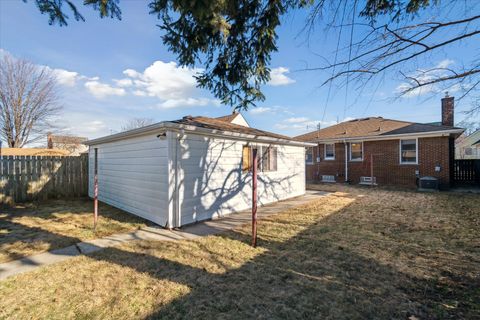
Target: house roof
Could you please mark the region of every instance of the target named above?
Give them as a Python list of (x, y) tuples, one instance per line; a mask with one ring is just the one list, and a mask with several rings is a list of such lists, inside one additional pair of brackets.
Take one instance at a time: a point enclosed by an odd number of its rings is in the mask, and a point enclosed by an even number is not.
[(191, 132), (195, 134), (220, 136), (228, 138), (268, 143), (287, 144), (301, 146), (310, 146), (314, 145), (307, 142), (297, 140), (287, 136), (261, 130), (232, 123), (221, 119), (198, 116), (186, 116), (181, 119), (170, 121), (166, 121), (135, 129), (84, 142), (88, 145), (93, 145), (122, 139), (133, 136), (141, 135), (152, 132), (179, 131)]
[(410, 122), (387, 119), (380, 117), (370, 117), (368, 118), (357, 119), (344, 122), (319, 130), (315, 131), (295, 137), (300, 141), (338, 140), (360, 138), (382, 138), (397, 135), (406, 135), (432, 133), (437, 133), (452, 132), (460, 134), (464, 129), (454, 127), (432, 124), (425, 124)]
[(82, 144), (89, 139), (85, 138), (87, 137), (70, 136), (66, 135), (49, 135), (48, 138), (52, 143), (69, 144)]
[(70, 152), (66, 150), (55, 149), (35, 148), (1, 148), (0, 154), (3, 156), (67, 156), (71, 153)]

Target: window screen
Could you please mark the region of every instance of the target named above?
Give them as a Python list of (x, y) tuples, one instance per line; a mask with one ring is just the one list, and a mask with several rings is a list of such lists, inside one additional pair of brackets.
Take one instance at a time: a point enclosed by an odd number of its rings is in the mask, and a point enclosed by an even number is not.
[(333, 144), (325, 144), (325, 156), (323, 157), (327, 160), (336, 158), (335, 157), (335, 145)]
[(363, 160), (363, 149), (362, 142), (358, 142), (360, 143), (351, 143), (350, 146), (350, 160)]
[(401, 163), (416, 163), (417, 161), (417, 142), (414, 138), (410, 140), (401, 140)]
[(313, 164), (313, 148), (307, 148), (306, 151), (306, 164)]

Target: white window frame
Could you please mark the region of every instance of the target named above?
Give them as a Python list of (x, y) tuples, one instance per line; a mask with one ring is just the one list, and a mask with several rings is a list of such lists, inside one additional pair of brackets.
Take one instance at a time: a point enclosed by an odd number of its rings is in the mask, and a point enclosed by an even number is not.
[[(313, 165), (314, 163), (314, 152), (313, 147), (307, 147), (305, 153), (305, 164), (308, 165)], [(312, 154), (312, 158), (311, 162), (308, 162), (307, 159), (307, 154), (309, 150), (310, 152), (310, 149)]]
[[(354, 162), (360, 162), (364, 160), (364, 142), (362, 141), (350, 141), (349, 144), (349, 161)], [(361, 145), (361, 149), (362, 155), (361, 159), (352, 159), (352, 149), (351, 151), (352, 144), (358, 144), (360, 143)]]
[[(325, 143), (324, 146), (324, 160), (335, 160), (335, 143)], [(326, 146), (329, 145), (333, 146), (333, 157), (327, 157), (326, 150)]]
[[(400, 139), (399, 142), (399, 163), (402, 165), (418, 165), (419, 156), (418, 149), (418, 138), (411, 138), (409, 139)], [(416, 148), (415, 150), (416, 154), (416, 161), (414, 162), (403, 162), (402, 159), (402, 141), (406, 141), (407, 140), (415, 140), (415, 144)]]

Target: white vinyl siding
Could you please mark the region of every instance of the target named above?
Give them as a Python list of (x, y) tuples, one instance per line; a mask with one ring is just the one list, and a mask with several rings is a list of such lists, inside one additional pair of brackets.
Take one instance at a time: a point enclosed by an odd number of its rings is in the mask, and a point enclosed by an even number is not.
[[(246, 142), (188, 134), (180, 138), (179, 147), (181, 156), (179, 160), (179, 191), (178, 200), (180, 205), (181, 225), (218, 217), (234, 212), (245, 210), (251, 207), (251, 172), (242, 170), (242, 150)], [(305, 171), (303, 151), (305, 147), (298, 147), (275, 145), (277, 156), (277, 171), (258, 172), (258, 199), (260, 205), (305, 194)], [(254, 145), (257, 149), (261, 145)]]
[(98, 148), (98, 172), (99, 200), (106, 203), (154, 222), (161, 225), (165, 225), (168, 219), (168, 176), (167, 140), (162, 140), (152, 134), (144, 136), (131, 138), (92, 146), (89, 152), (89, 195), (93, 197), (94, 155), (94, 148)]
[(152, 134), (93, 145), (90, 148), (89, 196), (93, 196), (94, 147), (98, 149), (99, 200), (166, 227), (178, 227), (199, 221), (218, 217), (250, 208), (252, 199), (251, 181), (251, 172), (242, 170), (242, 149), (246, 144), (264, 150), (271, 146), (270, 155), (266, 158), (269, 163), (269, 171), (258, 171), (258, 201), (260, 205), (305, 194), (305, 181), (304, 146), (293, 146), (258, 144), (239, 140), (211, 137), (188, 133), (184, 135), (168, 131), (163, 139)]

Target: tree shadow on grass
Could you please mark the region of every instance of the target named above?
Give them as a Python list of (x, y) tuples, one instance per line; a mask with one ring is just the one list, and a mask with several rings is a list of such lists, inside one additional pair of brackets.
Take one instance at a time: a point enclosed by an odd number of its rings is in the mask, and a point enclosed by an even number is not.
[[(260, 245), (264, 251), (236, 268), (228, 267), (224, 273), (212, 273), (203, 268), (138, 252), (128, 252), (115, 247), (95, 254), (93, 258), (125, 266), (159, 279), (164, 279), (188, 286), (191, 292), (159, 308), (146, 318), (186, 319), (235, 318), (282, 318), (406, 319), (413, 315), (422, 319), (444, 319), (473, 318), (478, 315), (479, 279), (449, 271), (451, 266), (442, 266), (438, 277), (428, 277), (418, 274), (399, 271), (394, 262), (387, 264), (362, 253), (355, 248), (356, 244), (341, 244), (327, 233), (338, 224), (338, 219), (331, 216), (317, 222), (285, 241), (279, 241), (264, 237), (260, 239)], [(219, 236), (221, 240), (250, 243), (249, 234), (232, 231)], [(223, 268), (217, 252), (207, 251), (209, 260)], [(333, 214), (342, 216), (344, 210)], [(177, 250), (182, 250), (182, 245), (178, 244)]]
[[(87, 199), (80, 200), (51, 200), (37, 203), (21, 204), (11, 207), (3, 206), (0, 210), (0, 230), (1, 234), (0, 241), (0, 262), (18, 259), (45, 251), (58, 249), (69, 246), (90, 238), (100, 237), (116, 232), (116, 226), (121, 231), (127, 231), (121, 227), (128, 224), (151, 225), (147, 221), (135, 216), (126, 213), (121, 210), (102, 203), (99, 208), (100, 216), (100, 227), (97, 236), (93, 232), (93, 203)], [(109, 231), (102, 228), (102, 222), (108, 222)]]

